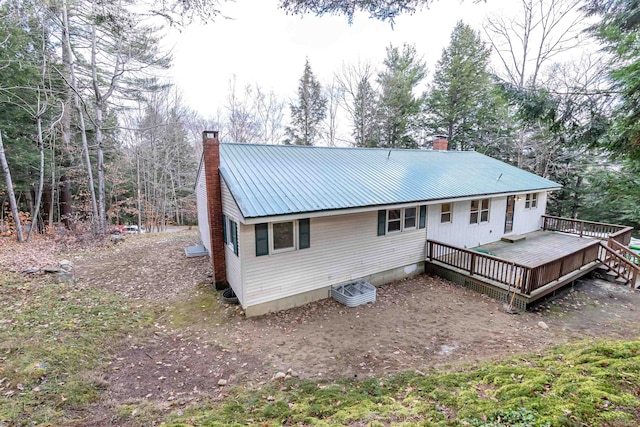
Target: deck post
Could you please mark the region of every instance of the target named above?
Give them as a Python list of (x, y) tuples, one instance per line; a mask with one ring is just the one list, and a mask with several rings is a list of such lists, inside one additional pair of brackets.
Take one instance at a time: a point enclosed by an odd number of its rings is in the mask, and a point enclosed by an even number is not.
[(471, 260), (470, 271), (470, 275), (474, 276), (475, 266), (476, 255), (475, 253), (471, 253)]
[(579, 222), (580, 226), (580, 237), (583, 237), (584, 224), (585, 223), (581, 221)]

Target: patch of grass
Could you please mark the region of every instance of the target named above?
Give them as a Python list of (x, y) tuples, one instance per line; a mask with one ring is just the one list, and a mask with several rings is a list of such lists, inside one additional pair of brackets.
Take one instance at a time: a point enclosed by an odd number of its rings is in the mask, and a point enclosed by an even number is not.
[(121, 297), (91, 289), (77, 289), (74, 284), (56, 284), (45, 281), (26, 282), (16, 276), (0, 276), (0, 424), (19, 425), (49, 424), (63, 425), (69, 422), (72, 413), (96, 401), (107, 384), (101, 376), (99, 367), (109, 358), (109, 351), (117, 339), (136, 327), (148, 324), (151, 318)]
[(510, 426), (531, 427), (588, 425), (595, 426), (638, 426), (640, 421), (640, 341), (603, 342), (581, 343), (554, 348), (543, 354), (517, 358), (452, 372), (434, 371), (425, 376), (410, 372), (381, 379), (347, 380), (324, 382), (289, 380), (284, 385), (268, 384), (257, 390), (233, 389), (225, 401), (211, 403), (204, 407), (193, 407), (180, 416), (172, 415), (165, 421), (169, 426), (192, 425), (298, 425), (331, 426), (357, 424), (373, 425), (494, 426)]
[(221, 301), (219, 293), (210, 284), (199, 284), (193, 294), (188, 298), (176, 302), (165, 311), (162, 316), (168, 316), (172, 327), (177, 328), (182, 328), (200, 324), (213, 325), (221, 325), (227, 323), (227, 314)]

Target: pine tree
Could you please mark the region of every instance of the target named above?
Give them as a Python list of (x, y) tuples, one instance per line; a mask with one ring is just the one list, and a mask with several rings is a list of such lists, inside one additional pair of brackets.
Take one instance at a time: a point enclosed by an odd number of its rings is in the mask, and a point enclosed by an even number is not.
[(299, 145), (313, 145), (316, 141), (320, 133), (320, 125), (326, 114), (326, 108), (327, 100), (322, 91), (321, 85), (316, 79), (313, 73), (308, 58), (305, 63), (304, 72), (300, 80), (298, 91), (298, 102), (290, 104), (291, 114), (291, 124), (287, 129), (288, 142)]
[(492, 84), (487, 68), (490, 60), (490, 50), (485, 46), (478, 33), (460, 20), (453, 30), (449, 46), (444, 49), (436, 67), (433, 83), (426, 106), (428, 110), (428, 123), (433, 134), (443, 134), (448, 136), (450, 146), (461, 150), (474, 148), (483, 134), (488, 131), (488, 127), (492, 122), (491, 116), (494, 111), (494, 96)]
[(387, 49), (387, 56), (384, 62), (385, 69), (378, 76), (378, 82), (380, 86), (379, 118), (380, 146), (388, 147), (413, 148), (417, 146), (414, 132), (417, 128), (417, 121), (420, 114), (424, 97), (413, 94), (416, 88), (426, 75), (426, 66), (423, 60), (418, 56), (414, 46), (405, 44), (401, 51), (396, 47), (390, 45)]
[(640, 46), (638, 34), (640, 34), (640, 2), (636, 0), (590, 0), (585, 8), (588, 13), (602, 18), (592, 29), (595, 35), (612, 55), (610, 78), (613, 89), (621, 95), (614, 111), (614, 122), (606, 147), (623, 156), (627, 155), (640, 160)]
[(353, 135), (357, 146), (362, 147), (374, 147), (378, 146), (377, 128), (377, 95), (370, 83), (368, 79), (362, 79), (357, 86), (357, 90), (354, 102), (354, 128)]

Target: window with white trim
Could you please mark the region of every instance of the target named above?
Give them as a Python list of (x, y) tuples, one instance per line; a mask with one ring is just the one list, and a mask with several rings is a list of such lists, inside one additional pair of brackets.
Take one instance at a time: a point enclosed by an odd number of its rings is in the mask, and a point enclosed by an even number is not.
[(416, 229), (417, 223), (417, 208), (415, 207), (404, 208), (403, 223), (403, 230), (411, 230)]
[(537, 198), (538, 194), (536, 193), (527, 193), (525, 197), (525, 209), (533, 209), (537, 207)]
[(271, 223), (271, 235), (272, 237), (271, 242), (272, 246), (271, 248), (273, 253), (291, 251), (296, 249), (296, 221), (288, 221), (286, 222), (281, 222)]
[(480, 199), (471, 201), (470, 216), (470, 224), (477, 224), (481, 223), (488, 222), (489, 218), (489, 199)]
[(311, 247), (311, 239), (310, 218), (305, 218), (291, 221), (282, 221), (270, 223), (265, 223), (255, 224), (255, 246), (256, 256), (262, 256), (298, 250), (307, 249)]
[(387, 210), (386, 233), (392, 233), (404, 231), (414, 230), (418, 228), (418, 208), (415, 206), (396, 209), (391, 209)]
[(441, 206), (441, 223), (451, 223), (452, 221), (452, 203), (442, 203)]
[(232, 219), (227, 216), (223, 216), (224, 226), (224, 240), (228, 247), (238, 256), (238, 223)]
[(391, 209), (387, 211), (387, 233), (400, 232), (402, 229), (402, 209)]

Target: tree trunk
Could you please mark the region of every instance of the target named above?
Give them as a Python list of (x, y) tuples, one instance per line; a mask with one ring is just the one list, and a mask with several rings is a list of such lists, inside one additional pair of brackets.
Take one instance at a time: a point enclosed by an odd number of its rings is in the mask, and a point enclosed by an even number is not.
[(43, 189), (44, 185), (44, 168), (45, 164), (44, 155), (44, 146), (42, 134), (42, 120), (39, 115), (36, 120), (37, 120), (37, 136), (39, 152), (40, 162), (39, 181), (38, 190), (36, 194), (36, 198), (34, 212), (32, 218), (32, 223), (27, 238), (27, 242), (29, 242), (31, 238), (33, 231), (38, 225), (38, 218), (40, 211), (40, 206), (42, 198)]
[(22, 243), (24, 239), (17, 205), (10, 172), (8, 164), (6, 158), (2, 139), (2, 135), (0, 131), (0, 162), (2, 165), (3, 172), (5, 176), (5, 181), (7, 186), (10, 204), (15, 223), (17, 236), (17, 240)]
[(106, 216), (105, 201), (105, 187), (104, 164), (103, 137), (102, 131), (103, 117), (102, 107), (101, 103), (96, 103), (96, 136), (97, 154), (98, 186), (98, 233), (104, 233), (106, 228), (105, 220)]
[(61, 219), (67, 229), (71, 228), (72, 222), (72, 214), (73, 216), (72, 204), (71, 183), (66, 175), (62, 175), (60, 178), (59, 189), (60, 187), (59, 196), (59, 202), (61, 210)]
[[(69, 34), (68, 9), (67, 0), (63, 0), (63, 23), (64, 29), (63, 34), (65, 37), (63, 48), (69, 53), (69, 71), (71, 79), (70, 84), (74, 94), (74, 105), (78, 113), (84, 158), (85, 164), (87, 171), (89, 192), (91, 197), (93, 220), (98, 217), (98, 210), (96, 200), (93, 174), (89, 152), (84, 114), (78, 93), (77, 82), (74, 70), (74, 65)], [(68, 224), (67, 220), (64, 224)]]
[(51, 229), (53, 222), (53, 198), (52, 187), (50, 183), (46, 183), (43, 190), (42, 208), (43, 210), (43, 221), (45, 225), (43, 232), (46, 232), (46, 227)]
[(137, 221), (138, 229), (140, 230), (142, 223), (142, 203), (141, 194), (140, 171), (140, 164), (139, 151), (139, 147), (136, 147), (136, 181), (137, 203), (137, 211), (138, 209)]
[(578, 176), (577, 179), (573, 197), (572, 204), (571, 218), (577, 218), (578, 214), (578, 210), (580, 206), (579, 203), (579, 191), (583, 180), (583, 176)]

